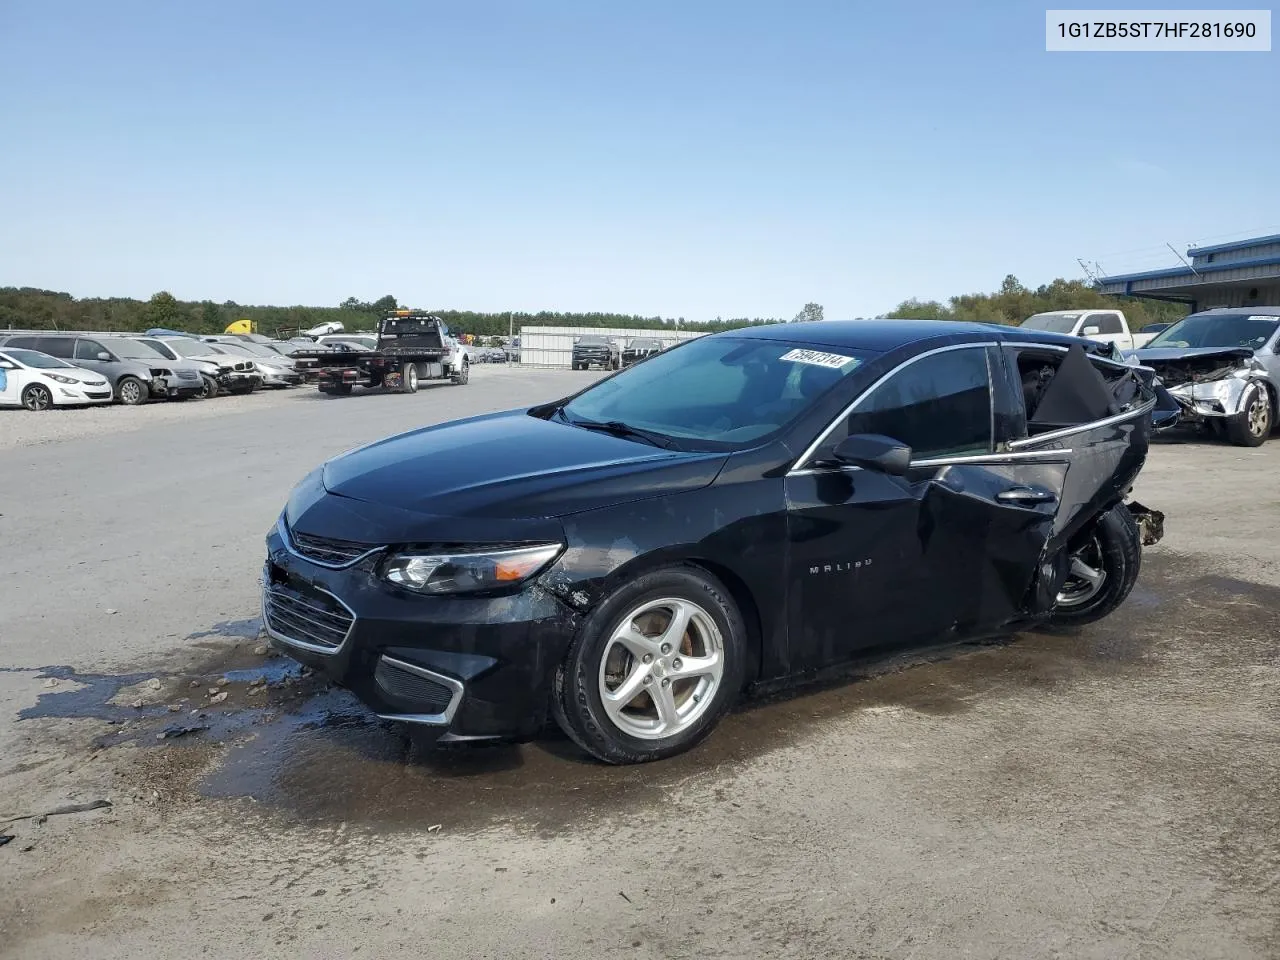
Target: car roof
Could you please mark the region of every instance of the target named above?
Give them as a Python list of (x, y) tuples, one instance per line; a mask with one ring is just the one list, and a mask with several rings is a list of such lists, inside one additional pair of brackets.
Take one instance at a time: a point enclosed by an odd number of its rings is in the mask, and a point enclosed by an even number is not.
[(728, 331), (717, 336), (759, 338), (882, 353), (930, 341), (945, 341), (953, 343), (997, 340), (1016, 343), (1044, 343), (1068, 346), (1078, 343), (1093, 347), (1095, 342), (1065, 335), (1004, 325), (941, 320), (878, 319), (843, 321), (815, 321), (773, 324)]

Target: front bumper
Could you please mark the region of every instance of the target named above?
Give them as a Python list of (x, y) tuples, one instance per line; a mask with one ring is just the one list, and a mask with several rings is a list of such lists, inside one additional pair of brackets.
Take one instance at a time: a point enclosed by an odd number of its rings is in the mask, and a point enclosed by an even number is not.
[(268, 558), (263, 571), (263, 622), (274, 647), (349, 689), (380, 717), (411, 723), (452, 738), (527, 740), (535, 736), (546, 723), (553, 675), (576, 628), (576, 618), (568, 608), (535, 585), (505, 596), (419, 596), (393, 587), (376, 577), (377, 555), (366, 556), (341, 569), (315, 562), (299, 554), (282, 522), (267, 537)]
[(303, 376), (299, 373), (291, 371), (279, 371), (273, 369), (262, 372), (262, 385), (270, 387), (286, 387), (299, 385), (304, 382)]
[(80, 384), (71, 386), (59, 385), (53, 392), (53, 398), (55, 405), (78, 405), (109, 404), (113, 402), (114, 396), (110, 384), (104, 382), (99, 385)]
[(1257, 381), (1252, 378), (1233, 376), (1214, 381), (1199, 383), (1185, 383), (1168, 389), (1168, 393), (1180, 404), (1183, 423), (1203, 420), (1211, 420), (1234, 416), (1241, 412), (1241, 404), (1248, 387)]
[(576, 353), (572, 354), (572, 363), (577, 364), (611, 366), (613, 362), (613, 355), (606, 353), (596, 353)]

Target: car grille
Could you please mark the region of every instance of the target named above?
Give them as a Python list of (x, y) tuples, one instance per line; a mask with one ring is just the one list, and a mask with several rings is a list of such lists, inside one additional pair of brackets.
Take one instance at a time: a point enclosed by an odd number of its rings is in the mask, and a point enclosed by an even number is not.
[(199, 375), (197, 371), (186, 369), (180, 369), (176, 371), (177, 378), (181, 380), (194, 381), (199, 379)]
[(86, 390), (84, 392), (86, 397), (90, 399), (107, 399), (112, 395), (110, 390), (94, 391), (96, 390)]
[(389, 699), (411, 705), (415, 712), (427, 714), (444, 714), (453, 698), (453, 691), (444, 684), (396, 666), (381, 657), (375, 668), (374, 678), (379, 688)]
[(234, 369), (238, 371), (249, 371), (253, 369), (253, 363), (247, 362), (236, 362), (234, 365)]
[(370, 552), (379, 549), (379, 545), (361, 543), (306, 534), (290, 530), (288, 534), (295, 552), (307, 559), (323, 564), (332, 565), (343, 565), (351, 563)]
[(342, 645), (354, 622), (352, 614), (331, 595), (316, 590), (273, 582), (266, 587), (264, 594), (263, 613), (268, 629), (285, 640), (333, 651)]

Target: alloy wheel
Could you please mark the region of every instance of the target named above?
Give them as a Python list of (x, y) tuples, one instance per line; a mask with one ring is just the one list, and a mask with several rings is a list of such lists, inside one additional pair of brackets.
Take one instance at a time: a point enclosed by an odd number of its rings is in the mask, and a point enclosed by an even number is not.
[(122, 402), (128, 405), (135, 405), (141, 402), (142, 396), (142, 389), (141, 384), (134, 380), (128, 380), (120, 387), (120, 398)]
[(1266, 436), (1270, 428), (1270, 407), (1269, 398), (1260, 388), (1256, 393), (1247, 411), (1247, 423), (1249, 431), (1253, 436), (1258, 437)]
[(28, 388), (23, 397), (23, 404), (29, 411), (43, 411), (49, 409), (52, 404), (52, 396), (49, 390), (43, 386), (37, 384)]
[(673, 597), (645, 602), (622, 617), (606, 643), (599, 670), (599, 692), (606, 715), (621, 732), (640, 739), (664, 739), (678, 734), (693, 725), (712, 703), (723, 676), (725, 662), (724, 641), (716, 622), (704, 608), (688, 600)]
[(1070, 608), (1085, 604), (1098, 595), (1107, 579), (1107, 573), (1104, 567), (1101, 543), (1098, 538), (1094, 537), (1071, 556), (1070, 571), (1068, 576), (1057, 596), (1057, 606)]

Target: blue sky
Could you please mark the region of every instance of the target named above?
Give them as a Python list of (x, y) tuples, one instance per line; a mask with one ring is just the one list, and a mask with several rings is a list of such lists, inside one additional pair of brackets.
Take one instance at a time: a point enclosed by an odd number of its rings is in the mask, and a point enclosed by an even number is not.
[(682, 317), (789, 316), (816, 299), (832, 318), (876, 314), (904, 299), (994, 289), (1008, 272), (1031, 285), (1080, 273), (1075, 258), (1098, 259), (1109, 272), (1174, 263), (1163, 245), (1280, 231), (1280, 59), (1266, 54), (1046, 54), (1043, 4), (652, 1), (287, 2), (149, 3), (3, 0), (0, 21), (0, 285), (38, 285), (82, 295), (146, 296), (163, 287), (181, 298), (323, 305), (390, 293), (415, 306), (488, 310), (596, 309)]

